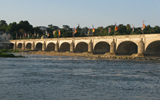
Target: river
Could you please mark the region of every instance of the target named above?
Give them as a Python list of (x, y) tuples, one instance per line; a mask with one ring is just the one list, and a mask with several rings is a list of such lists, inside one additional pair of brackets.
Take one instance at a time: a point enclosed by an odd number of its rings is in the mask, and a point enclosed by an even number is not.
[(123, 60), (111, 60), (95, 58), (79, 57), (56, 56), (52, 56), (36, 55), (25, 54), (26, 58), (0, 58), (0, 100), (160, 100), (160, 61), (145, 61)]

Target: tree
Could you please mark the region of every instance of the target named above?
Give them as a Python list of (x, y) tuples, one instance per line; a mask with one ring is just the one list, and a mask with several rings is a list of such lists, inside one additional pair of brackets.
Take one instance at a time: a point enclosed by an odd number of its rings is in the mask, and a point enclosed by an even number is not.
[(136, 28), (135, 29), (134, 35), (135, 34), (142, 34), (142, 31), (140, 27)]
[(58, 30), (57, 30), (54, 35), (54, 38), (58, 38)]
[(21, 36), (25, 36), (24, 35), (26, 32), (24, 29), (20, 29), (19, 32)]
[[(58, 26), (54, 26), (51, 24), (49, 25), (48, 26), (47, 31), (50, 35), (49, 34), (49, 38), (53, 38), (54, 36), (53, 35), (53, 31), (58, 30), (60, 28)], [(45, 32), (44, 31), (44, 33), (45, 33)]]
[(4, 25), (0, 27), (0, 31), (6, 32), (5, 31), (7, 27), (8, 26), (4, 24)]
[(0, 20), (0, 27), (4, 25), (8, 26), (7, 25), (7, 24), (5, 20)]
[(5, 20), (0, 20), (0, 31), (4, 31), (4, 33), (8, 25), (7, 24)]
[[(81, 29), (79, 25), (78, 25), (76, 29), (77, 31), (78, 32), (74, 34), (76, 35), (73, 36), (78, 37), (82, 36), (81, 31)], [(80, 36), (80, 34), (81, 34), (81, 35)]]
[(38, 32), (40, 38), (44, 33), (45, 35), (45, 30), (43, 33), (43, 29), (42, 31), (39, 27), (35, 27), (31, 30), (34, 30), (31, 32), (33, 36), (35, 31), (36, 35)]
[(118, 35), (125, 35), (126, 34), (126, 30), (127, 30), (125, 25), (121, 24), (118, 26)]
[(63, 29), (68, 30), (70, 30), (70, 26), (66, 25), (63, 25)]
[(131, 33), (131, 27), (128, 23), (127, 25), (126, 28), (126, 34), (130, 35), (129, 34)]
[(10, 23), (6, 29), (6, 31), (10, 32), (11, 33), (18, 32), (17, 29), (17, 23), (15, 22), (11, 23)]
[(103, 27), (101, 26), (102, 27), (98, 27), (96, 33), (97, 31), (97, 35), (103, 35), (104, 31), (103, 32)]
[[(85, 27), (81, 29), (81, 33), (83, 33), (85, 37), (87, 33), (88, 35), (88, 27)], [(81, 34), (81, 35), (82, 35), (83, 34)]]
[(159, 26), (155, 26), (154, 29), (155, 33), (160, 33), (160, 27)]
[(155, 33), (154, 28), (153, 28), (149, 25), (148, 24), (145, 28), (144, 33), (147, 34)]
[(20, 21), (17, 26), (19, 30), (22, 29), (23, 29), (27, 32), (33, 32), (33, 29), (32, 31), (33, 27), (33, 26), (28, 23), (30, 22), (26, 21)]
[(48, 28), (53, 30), (54, 31), (59, 29), (59, 27), (58, 26), (54, 26), (51, 24), (47, 26), (49, 27)]

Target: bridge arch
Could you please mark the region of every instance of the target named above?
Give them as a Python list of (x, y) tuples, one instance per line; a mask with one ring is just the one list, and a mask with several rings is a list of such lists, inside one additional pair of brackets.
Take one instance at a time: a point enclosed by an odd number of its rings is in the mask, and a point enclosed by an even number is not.
[(88, 44), (85, 42), (79, 42), (76, 46), (76, 52), (82, 52), (80, 53), (84, 52), (88, 52)]
[(18, 49), (22, 49), (22, 43), (18, 43), (17, 47)]
[(31, 43), (27, 43), (26, 45), (26, 49), (31, 49), (32, 45)]
[(110, 47), (109, 43), (105, 42), (106, 41), (102, 41), (100, 42), (99, 42), (95, 45), (93, 53), (94, 52), (96, 54), (105, 54), (106, 52), (110, 52)]
[(8, 50), (9, 49), (13, 49), (15, 45), (14, 43), (10, 43), (9, 46)]
[(36, 50), (42, 50), (42, 43), (40, 42), (39, 41), (36, 45), (35, 51)]
[(55, 44), (52, 42), (50, 42), (47, 46), (46, 51), (55, 51)]
[(61, 44), (60, 48), (60, 52), (63, 52), (70, 51), (70, 44), (67, 42), (65, 42)]
[(155, 56), (156, 54), (156, 56), (160, 55), (160, 40), (156, 40), (158, 41), (154, 41), (152, 42), (147, 46), (145, 54), (147, 55), (151, 55)]
[(133, 53), (137, 53), (138, 52), (138, 48), (137, 44), (131, 41), (123, 41), (125, 42), (121, 42), (118, 46), (117, 51), (116, 49), (116, 54), (123, 55), (132, 55)]

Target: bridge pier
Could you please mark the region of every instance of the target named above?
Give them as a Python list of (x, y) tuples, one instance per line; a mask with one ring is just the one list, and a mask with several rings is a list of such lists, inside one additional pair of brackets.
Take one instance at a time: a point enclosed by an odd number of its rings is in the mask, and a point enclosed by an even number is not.
[(17, 48), (17, 42), (15, 42), (13, 48), (13, 50), (16, 50)]
[(112, 43), (111, 41), (110, 50), (110, 55), (115, 55), (116, 46), (115, 39), (113, 39)]
[(44, 40), (44, 43), (42, 45), (42, 51), (45, 51), (46, 49), (46, 42)]
[(142, 38), (141, 40), (138, 44), (138, 56), (144, 56), (144, 43)]
[(88, 45), (88, 53), (93, 53), (93, 44), (91, 39)]
[(25, 41), (23, 41), (22, 46), (22, 50), (25, 50)]
[(137, 54), (133, 54), (130, 56), (135, 57), (144, 57), (144, 43), (142, 38), (141, 40), (138, 44), (138, 53)]
[(55, 52), (58, 52), (59, 50), (59, 44), (57, 40), (57, 43), (55, 45)]
[(34, 50), (35, 48), (35, 42), (33, 40), (33, 43), (31, 45), (31, 50)]
[(70, 45), (70, 52), (74, 52), (74, 42), (73, 39)]

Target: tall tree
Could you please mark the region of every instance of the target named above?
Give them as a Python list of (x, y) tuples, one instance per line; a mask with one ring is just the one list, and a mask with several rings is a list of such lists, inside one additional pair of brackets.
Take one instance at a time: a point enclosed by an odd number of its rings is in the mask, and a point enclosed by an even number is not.
[(159, 26), (156, 26), (154, 27), (155, 33), (160, 33), (160, 27)]
[(63, 29), (68, 30), (70, 30), (70, 26), (68, 25), (63, 25)]
[(20, 21), (17, 26), (19, 30), (22, 29), (23, 29), (27, 32), (32, 32), (33, 30), (32, 31), (33, 26), (31, 25), (30, 24), (28, 21)]
[(10, 32), (11, 33), (18, 32), (20, 30), (17, 30), (17, 23), (15, 22), (11, 23), (10, 23), (6, 29), (6, 31)]
[(0, 20), (0, 26), (7, 25), (7, 24), (5, 20)]
[(0, 31), (4, 31), (4, 33), (8, 25), (7, 24), (5, 20), (0, 20)]
[(130, 34), (131, 32), (131, 26), (128, 24), (127, 23), (126, 30), (126, 34)]
[(48, 28), (53, 30), (54, 31), (59, 29), (59, 27), (57, 26), (55, 26), (51, 24), (47, 26), (49, 27)]
[(125, 35), (126, 34), (126, 30), (128, 29), (125, 28), (127, 27), (122, 24), (121, 23), (118, 27), (118, 34), (121, 35)]
[(58, 30), (57, 30), (54, 35), (54, 38), (58, 38)]

